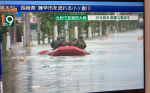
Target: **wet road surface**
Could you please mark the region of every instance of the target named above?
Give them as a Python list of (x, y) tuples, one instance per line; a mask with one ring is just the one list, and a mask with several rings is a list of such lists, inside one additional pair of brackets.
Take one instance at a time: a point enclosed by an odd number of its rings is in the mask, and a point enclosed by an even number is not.
[[(38, 45), (28, 48), (21, 46), (21, 43), (17, 43), (16, 45), (12, 45), (12, 49), (8, 51), (2, 51), (2, 71), (3, 81), (4, 93), (81, 93), (90, 92), (105, 91), (118, 90), (133, 89), (144, 88), (144, 65), (143, 40), (138, 41), (138, 35), (143, 36), (143, 31), (138, 29), (128, 32), (110, 34), (110, 35), (99, 37), (93, 39), (85, 40), (87, 46), (86, 51), (90, 53), (90, 55), (79, 57), (80, 56), (73, 57), (75, 56), (69, 56), (53, 57), (46, 55), (39, 55), (38, 52), (45, 50), (50, 49), (49, 44), (45, 45)], [(26, 59), (23, 61), (18, 61), (19, 57), (23, 57)]]

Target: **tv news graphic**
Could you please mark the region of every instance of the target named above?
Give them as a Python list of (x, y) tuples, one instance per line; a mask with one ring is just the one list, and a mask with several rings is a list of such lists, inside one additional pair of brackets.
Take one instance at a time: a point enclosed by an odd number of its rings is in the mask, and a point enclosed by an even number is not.
[(14, 15), (2, 15), (2, 26), (8, 26), (13, 27), (14, 25)]

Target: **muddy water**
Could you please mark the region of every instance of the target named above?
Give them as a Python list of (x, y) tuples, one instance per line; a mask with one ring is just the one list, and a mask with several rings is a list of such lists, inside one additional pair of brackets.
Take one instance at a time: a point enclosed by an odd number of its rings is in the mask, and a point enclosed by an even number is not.
[[(143, 65), (144, 67), (143, 50), (143, 40), (138, 41), (138, 36), (143, 34), (142, 30), (133, 30), (133, 31), (122, 33), (118, 33), (92, 39), (86, 40), (87, 46), (86, 51), (91, 53), (90, 55), (79, 57), (80, 56), (73, 57), (75, 56), (69, 56), (53, 57), (46, 55), (39, 55), (38, 52), (44, 50), (51, 49), (49, 45), (37, 45), (30, 48), (21, 47), (21, 43), (16, 43), (18, 44), (12, 46), (12, 49), (8, 51), (3, 51), (1, 56), (3, 80), (4, 93), (81, 93), (86, 92), (107, 91), (116, 90), (133, 89), (144, 88), (144, 70)], [(19, 57), (23, 57), (26, 59), (23, 61), (18, 61)]]

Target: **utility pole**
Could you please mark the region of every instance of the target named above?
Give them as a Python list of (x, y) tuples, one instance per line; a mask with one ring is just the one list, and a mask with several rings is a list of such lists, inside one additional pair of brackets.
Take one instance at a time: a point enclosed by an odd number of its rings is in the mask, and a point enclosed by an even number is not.
[(26, 12), (26, 26), (27, 38), (27, 47), (31, 47), (30, 40), (31, 42), (31, 38), (30, 27), (30, 12)]
[(26, 33), (26, 12), (24, 12), (23, 15), (23, 21), (22, 19), (23, 23), (24, 31), (23, 42), (23, 46), (26, 47), (27, 46)]
[(58, 36), (57, 27), (57, 21), (55, 21), (54, 24), (53, 37), (53, 41), (57, 40), (57, 34)]
[(88, 33), (88, 38), (91, 38), (91, 21), (89, 21)]
[(99, 33), (98, 33), (100, 37), (102, 34), (102, 20), (100, 20), (99, 24), (100, 22), (99, 27)]
[(68, 29), (68, 21), (66, 21), (64, 26), (65, 30), (65, 39), (68, 43), (69, 41), (69, 33), (67, 29)]
[[(117, 20), (117, 32), (119, 32), (119, 20)], [(117, 12), (117, 15), (119, 15), (119, 12)]]
[[(110, 28), (110, 20), (109, 22), (109, 32), (108, 30), (109, 34), (111, 29)], [(109, 13), (109, 18), (110, 16), (110, 11)]]
[[(74, 30), (75, 28), (74, 32), (75, 30), (75, 36), (77, 40), (78, 38), (78, 21), (75, 21), (75, 25)], [(76, 14), (77, 16), (77, 11)]]
[[(16, 34), (16, 19), (14, 17), (14, 27), (12, 27), (12, 32), (13, 30), (12, 37), (12, 43), (16, 43), (16, 37), (17, 39)], [(14, 12), (10, 13), (15, 16), (15, 12), (13, 13)]]
[(77, 40), (78, 38), (78, 22), (76, 20), (75, 25), (75, 36)]
[(40, 42), (41, 37), (40, 39), (40, 31), (41, 33), (40, 28), (40, 15), (38, 11), (37, 14), (37, 22), (38, 28), (37, 26), (38, 30), (38, 44), (42, 44)]
[(11, 48), (11, 44), (10, 39), (11, 41), (10, 37), (10, 34), (11, 28), (9, 32), (7, 32), (6, 38), (7, 36), (6, 41), (6, 50), (9, 50)]

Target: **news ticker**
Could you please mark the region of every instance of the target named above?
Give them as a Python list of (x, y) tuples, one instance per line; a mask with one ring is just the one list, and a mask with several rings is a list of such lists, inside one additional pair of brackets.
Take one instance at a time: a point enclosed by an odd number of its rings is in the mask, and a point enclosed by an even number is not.
[(144, 7), (142, 6), (108, 6), (88, 5), (89, 6), (83, 5), (12, 5), (8, 6), (4, 5), (0, 5), (0, 12), (3, 12), (1, 11), (5, 12), (9, 11), (14, 12), (144, 12)]
[(91, 21), (94, 20), (92, 21), (97, 20), (138, 20), (138, 15), (55, 15), (55, 21)]
[[(55, 15), (55, 21), (91, 21), (94, 20), (92, 21), (97, 20), (138, 20), (138, 15)], [(14, 15), (2, 15), (2, 26), (12, 26), (10, 27), (14, 26)]]

